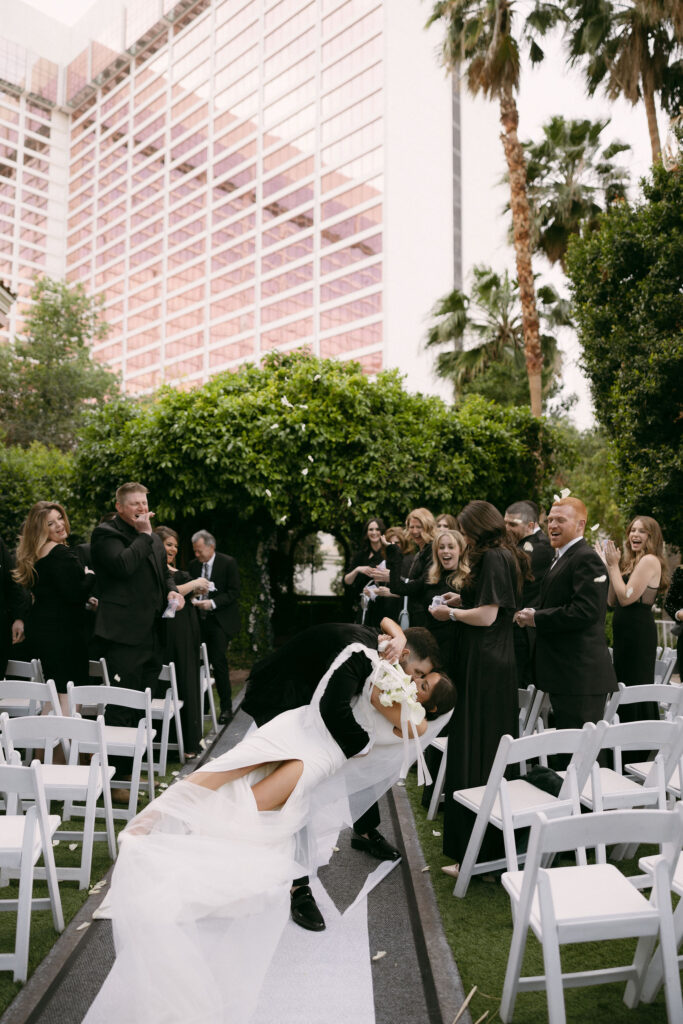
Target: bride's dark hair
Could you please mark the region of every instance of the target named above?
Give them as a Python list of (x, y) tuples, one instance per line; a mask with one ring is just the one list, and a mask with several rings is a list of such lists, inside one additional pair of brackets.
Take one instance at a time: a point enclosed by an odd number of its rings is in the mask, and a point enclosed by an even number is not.
[(430, 697), (431, 708), (426, 709), (426, 720), (432, 720), (452, 710), (455, 706), (457, 699), (457, 690), (451, 679), (441, 672), (439, 681), (435, 684)]

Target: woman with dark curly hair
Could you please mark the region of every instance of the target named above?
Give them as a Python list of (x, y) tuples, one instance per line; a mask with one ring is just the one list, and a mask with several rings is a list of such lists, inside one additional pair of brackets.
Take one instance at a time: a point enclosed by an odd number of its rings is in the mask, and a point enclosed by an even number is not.
[[(444, 872), (456, 878), (474, 821), (474, 815), (450, 798), (454, 790), (486, 784), (501, 736), (516, 733), (518, 717), (517, 679), (513, 637), (513, 616), (520, 599), (523, 580), (530, 570), (528, 556), (509, 538), (502, 514), (489, 502), (478, 500), (469, 503), (459, 515), (459, 527), (468, 545), (467, 554), (470, 572), (460, 594), (445, 594), (450, 617), (460, 625), (456, 657), (456, 675), (458, 690), (458, 707), (449, 724), (445, 789), (444, 853), (457, 863), (443, 867)], [(485, 837), (480, 859), (487, 860), (499, 856), (500, 836)]]
[(379, 626), (382, 619), (388, 614), (386, 598), (379, 596), (374, 592), (372, 598), (365, 592), (368, 587), (375, 589), (374, 569), (384, 567), (386, 555), (386, 544), (384, 536), (385, 524), (380, 517), (372, 517), (363, 524), (360, 547), (353, 554), (350, 563), (351, 567), (344, 577), (344, 583), (352, 595), (357, 608), (356, 621), (371, 626)]

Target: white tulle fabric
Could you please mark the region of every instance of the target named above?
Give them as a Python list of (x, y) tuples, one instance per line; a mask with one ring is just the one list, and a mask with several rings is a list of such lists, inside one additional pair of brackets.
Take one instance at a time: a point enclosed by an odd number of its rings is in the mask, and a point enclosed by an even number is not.
[[(318, 707), (328, 679), (345, 658), (362, 649), (374, 664), (378, 653), (354, 643), (339, 655), (318, 687), (310, 705), (287, 712), (246, 736), (235, 748), (203, 766), (201, 771), (223, 771), (251, 765), (263, 766), (215, 791), (183, 781), (175, 784), (132, 821), (123, 833), (110, 896), (117, 958), (83, 1024), (247, 1024), (253, 1014), (263, 980), (288, 917), (290, 881), (328, 861), (341, 828), (350, 824), (398, 779), (404, 754), (402, 741), (369, 702), (369, 679), (353, 713), (371, 737), (370, 753), (347, 761), (321, 720)], [(250, 786), (278, 763), (293, 758), (303, 761), (302, 777), (281, 811), (258, 812)], [(422, 747), (444, 726), (445, 716), (431, 723), (421, 739)]]

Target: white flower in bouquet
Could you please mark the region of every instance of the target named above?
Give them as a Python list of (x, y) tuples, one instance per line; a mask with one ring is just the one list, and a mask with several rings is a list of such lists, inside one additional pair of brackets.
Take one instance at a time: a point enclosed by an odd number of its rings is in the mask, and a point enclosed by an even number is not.
[(392, 664), (385, 660), (380, 660), (376, 666), (372, 676), (372, 683), (380, 692), (379, 700), (382, 705), (388, 707), (394, 704), (405, 705), (408, 720), (416, 725), (420, 724), (426, 715), (423, 705), (417, 700), (417, 687), (414, 681), (407, 675), (403, 671), (398, 664)]

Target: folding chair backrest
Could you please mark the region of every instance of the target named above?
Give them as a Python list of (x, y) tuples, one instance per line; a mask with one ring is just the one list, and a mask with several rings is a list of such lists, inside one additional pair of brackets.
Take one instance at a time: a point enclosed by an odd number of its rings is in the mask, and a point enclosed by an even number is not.
[(77, 704), (105, 706), (110, 704), (123, 706), (133, 709), (146, 711), (151, 704), (151, 692), (149, 688), (143, 691), (114, 686), (106, 686), (84, 685), (76, 687), (69, 681), (67, 688), (70, 715), (75, 715)]
[(624, 752), (631, 750), (661, 753), (666, 782), (683, 756), (683, 718), (679, 717), (672, 721), (639, 721), (614, 724), (600, 723), (605, 726), (600, 739), (600, 748), (614, 751), (614, 766), (616, 771), (621, 771)]
[(622, 682), (608, 700), (605, 710), (604, 717), (607, 722), (613, 723), (621, 705), (644, 702), (656, 702), (667, 707), (666, 718), (671, 721), (678, 715), (683, 702), (683, 687), (675, 687), (665, 684), (646, 684), (631, 686), (627, 686)]
[(0, 699), (17, 700), (28, 700), (29, 714), (35, 714), (38, 709), (48, 703), (53, 714), (62, 715), (61, 708), (54, 681), (41, 682), (34, 680), (6, 679), (0, 681)]
[(103, 685), (110, 686), (110, 680), (105, 657), (99, 659), (89, 661), (89, 679), (100, 679)]
[(6, 678), (11, 679), (18, 679), (39, 682), (45, 682), (44, 676), (41, 663), (39, 659), (34, 659), (30, 661), (22, 661), (10, 659), (7, 664), (6, 673)]
[(680, 851), (683, 838), (683, 804), (678, 803), (673, 811), (667, 810), (635, 809), (598, 812), (576, 816), (549, 819), (542, 813), (538, 815), (538, 821), (532, 827), (525, 867), (525, 877), (528, 869), (533, 873), (547, 854), (587, 847), (595, 848), (624, 843), (647, 843), (659, 845), (669, 864), (672, 877)]
[[(491, 775), (496, 769), (504, 771), (505, 767), (539, 759), (547, 765), (547, 757), (557, 754), (571, 755), (571, 763), (576, 773), (576, 783), (580, 792), (587, 780), (600, 747), (600, 739), (607, 724), (586, 723), (582, 729), (567, 729), (536, 733), (513, 740), (509, 735), (501, 739)], [(569, 778), (565, 777), (559, 796), (563, 799), (568, 798)]]
[[(19, 814), (23, 799), (35, 801), (39, 817), (46, 825), (47, 821), (47, 807), (42, 779), (40, 762), (34, 761), (31, 766), (27, 767), (15, 764), (6, 764), (0, 765), (0, 792), (5, 794), (6, 800), (7, 814)], [(47, 839), (47, 832), (42, 838)]]
[(48, 741), (68, 741), (69, 764), (78, 764), (78, 744), (99, 745), (101, 756), (106, 767), (106, 745), (104, 739), (104, 719), (100, 715), (96, 721), (73, 716), (27, 716), (11, 719), (4, 712), (0, 717), (0, 728), (2, 732), (8, 759), (17, 748), (29, 748), (46, 746)]
[(652, 682), (665, 685), (670, 683), (671, 678), (675, 664), (675, 660), (666, 659), (662, 658), (655, 661), (654, 680)]
[(534, 696), (536, 692), (536, 687), (531, 683), (527, 688), (518, 688), (519, 724), (519, 736), (523, 734), (524, 730), (533, 701)]

